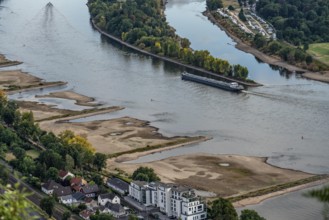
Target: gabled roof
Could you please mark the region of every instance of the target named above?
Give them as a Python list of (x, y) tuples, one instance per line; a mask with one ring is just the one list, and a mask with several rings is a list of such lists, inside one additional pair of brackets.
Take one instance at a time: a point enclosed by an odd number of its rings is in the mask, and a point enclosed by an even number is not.
[(112, 185), (124, 191), (129, 191), (129, 184), (126, 182), (120, 179), (116, 178), (110, 178), (112, 179), (108, 179), (107, 183), (110, 185)]
[(58, 175), (60, 178), (64, 178), (69, 172), (64, 170), (60, 170), (58, 174)]
[(73, 198), (72, 195), (68, 195), (64, 196), (61, 196), (61, 200), (69, 200)]
[(47, 190), (55, 190), (61, 188), (62, 186), (54, 181), (55, 180), (48, 180), (47, 182), (41, 185), (41, 187)]
[(82, 193), (80, 192), (76, 192), (72, 194), (72, 197), (78, 201), (83, 200), (85, 199), (85, 195)]
[(79, 213), (79, 214), (82, 218), (87, 219), (92, 215), (92, 212), (88, 210), (84, 210)]
[(105, 205), (105, 207), (112, 211), (119, 213), (123, 212), (125, 211), (122, 205), (118, 204), (114, 204), (110, 202), (107, 202)]
[(99, 188), (97, 184), (93, 184), (95, 185), (90, 185), (82, 187), (82, 189), (83, 193), (87, 194), (91, 193), (95, 193), (99, 191)]
[(117, 196), (115, 194), (111, 193), (105, 193), (107, 194), (102, 194), (98, 196), (102, 199), (108, 199), (112, 200)]
[(68, 186), (66, 187), (61, 186), (60, 188), (54, 190), (54, 194), (58, 197), (66, 196), (68, 195), (72, 195), (72, 192), (71, 187)]
[(81, 177), (74, 177), (70, 180), (70, 184), (73, 185), (85, 185), (86, 183), (86, 181)]

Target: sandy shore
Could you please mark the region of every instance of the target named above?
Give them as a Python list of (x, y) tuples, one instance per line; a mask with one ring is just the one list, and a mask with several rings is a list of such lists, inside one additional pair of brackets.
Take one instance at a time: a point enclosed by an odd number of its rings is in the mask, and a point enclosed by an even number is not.
[(181, 141), (183, 139), (187, 139), (190, 137), (166, 137), (159, 133), (157, 128), (150, 126), (148, 122), (146, 121), (128, 117), (122, 117), (109, 120), (104, 120), (85, 122), (78, 123), (74, 122), (64, 122), (68, 118), (61, 119), (61, 121), (56, 120), (40, 122), (40, 127), (47, 131), (51, 131), (57, 134), (65, 130), (71, 130), (77, 134), (81, 135), (87, 138), (97, 151), (106, 154), (110, 154), (132, 150), (138, 148), (143, 148), (147, 146), (161, 145), (177, 141)]
[(233, 206), (236, 208), (245, 207), (245, 206), (258, 204), (267, 199), (275, 197), (282, 195), (300, 190), (305, 189), (319, 185), (327, 183), (329, 183), (329, 179), (322, 179), (324, 180), (319, 180), (317, 181), (304, 184), (278, 191), (266, 194), (266, 195), (259, 196), (245, 199), (233, 203)]
[(61, 92), (56, 92), (50, 93), (46, 95), (40, 95), (35, 97), (42, 98), (59, 98), (71, 100), (75, 100), (77, 105), (85, 106), (89, 106), (96, 107), (94, 106), (99, 106), (102, 104), (96, 103), (92, 103), (96, 100), (95, 99), (90, 97), (79, 94), (72, 91), (59, 91)]
[(302, 74), (303, 77), (310, 79), (325, 82), (329, 82), (329, 74), (323, 74), (316, 72), (310, 72), (310, 71), (290, 64), (284, 61), (278, 57), (270, 56), (256, 49), (245, 43), (240, 39), (234, 35), (234, 34), (227, 30), (213, 17), (209, 11), (205, 11), (203, 14), (211, 21), (215, 24), (220, 28), (226, 32), (228, 36), (232, 38), (236, 43), (235, 47), (238, 49), (251, 54), (263, 62), (268, 64), (278, 66), (286, 69), (292, 72), (302, 72), (306, 73), (307, 71), (307, 74)]
[(0, 89), (5, 90), (8, 94), (15, 93), (29, 90), (57, 86), (64, 85), (67, 83), (61, 81), (55, 82), (46, 82), (39, 78), (31, 75), (20, 70), (12, 70), (8, 71), (0, 71)]
[(4, 67), (18, 65), (23, 63), (18, 61), (13, 61), (6, 59), (6, 57), (4, 55), (0, 54), (0, 67)]
[[(216, 155), (200, 153), (200, 154), (185, 155), (168, 158), (163, 160), (146, 163), (137, 164), (129, 163), (121, 163), (121, 160), (112, 159), (108, 161), (108, 170), (114, 172), (116, 167), (124, 171), (129, 174), (133, 173), (137, 166), (147, 166), (153, 168), (160, 177), (163, 182), (173, 182), (184, 185), (190, 186), (197, 189), (215, 193), (219, 196), (226, 197), (234, 196), (243, 194), (260, 189), (294, 181), (310, 177), (314, 175), (297, 171), (275, 167), (266, 163), (266, 158), (252, 157), (232, 155)], [(129, 157), (133, 158), (138, 155), (132, 155)]]
[(304, 77), (310, 79), (319, 81), (329, 83), (329, 71), (324, 71), (326, 72), (320, 72), (316, 73), (312, 72), (308, 72), (301, 75)]

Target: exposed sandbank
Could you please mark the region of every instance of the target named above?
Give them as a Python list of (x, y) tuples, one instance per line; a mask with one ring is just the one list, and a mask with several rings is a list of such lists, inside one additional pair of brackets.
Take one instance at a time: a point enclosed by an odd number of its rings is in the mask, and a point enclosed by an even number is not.
[(31, 75), (20, 70), (9, 70), (7, 71), (0, 71), (0, 89), (5, 91), (9, 94), (25, 91), (35, 89), (50, 87), (63, 85), (67, 83), (59, 81), (57, 82), (46, 82), (39, 78)]
[[(163, 182), (172, 182), (215, 193), (219, 196), (224, 197), (236, 196), (260, 189), (311, 177), (315, 175), (297, 171), (279, 168), (266, 163), (266, 158), (252, 157), (232, 155), (216, 155), (201, 153), (195, 154), (172, 157), (165, 159), (148, 163), (142, 163), (138, 164), (130, 163), (121, 163), (122, 160), (110, 159), (108, 162), (108, 170), (114, 172), (116, 167), (129, 174), (133, 173), (137, 166), (147, 166), (153, 168), (160, 177)], [(131, 158), (137, 155), (130, 155)]]
[(85, 106), (89, 106), (96, 107), (94, 106), (99, 106), (102, 104), (96, 103), (92, 103), (96, 100), (95, 99), (90, 97), (79, 94), (72, 91), (62, 91), (58, 92), (53, 92), (46, 95), (40, 95), (35, 97), (42, 98), (59, 98), (71, 100), (75, 100), (77, 105)]

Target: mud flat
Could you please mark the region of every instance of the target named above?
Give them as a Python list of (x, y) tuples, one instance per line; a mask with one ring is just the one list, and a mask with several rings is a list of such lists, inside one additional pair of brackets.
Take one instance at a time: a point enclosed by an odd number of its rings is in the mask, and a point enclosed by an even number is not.
[(324, 71), (326, 72), (307, 72), (301, 75), (304, 77), (310, 79), (319, 81), (329, 83), (329, 71)]
[(102, 105), (98, 103), (94, 103), (95, 99), (91, 97), (86, 96), (76, 93), (72, 91), (62, 91), (58, 92), (53, 92), (46, 95), (40, 95), (35, 97), (40, 98), (59, 98), (71, 100), (75, 100), (77, 105), (85, 106), (89, 106), (93, 107)]
[[(222, 197), (234, 197), (266, 188), (314, 177), (315, 175), (293, 170), (279, 168), (266, 163), (266, 158), (231, 155), (216, 155), (200, 153), (173, 157), (154, 162), (134, 164), (135, 163), (123, 163), (119, 158), (108, 160), (108, 170), (114, 172), (117, 170), (121, 170), (131, 175), (138, 166), (147, 166), (153, 168), (163, 182), (172, 182), (192, 187), (201, 190), (212, 192)], [(129, 155), (132, 157), (135, 155)]]
[(6, 59), (6, 57), (4, 55), (0, 54), (0, 67), (4, 67), (18, 65), (23, 63), (18, 61), (13, 61)]
[(21, 92), (34, 89), (50, 87), (65, 85), (66, 83), (61, 81), (53, 82), (46, 82), (39, 78), (31, 75), (20, 70), (10, 70), (8, 71), (0, 71), (0, 89), (5, 91), (9, 94), (19, 92)]

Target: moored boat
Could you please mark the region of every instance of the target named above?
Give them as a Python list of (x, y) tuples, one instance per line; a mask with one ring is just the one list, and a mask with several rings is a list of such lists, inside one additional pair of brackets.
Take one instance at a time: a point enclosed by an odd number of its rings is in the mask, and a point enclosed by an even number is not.
[(184, 72), (183, 74), (182, 72), (182, 80), (186, 80), (195, 82), (207, 85), (218, 88), (230, 91), (238, 92), (244, 89), (244, 87), (236, 82), (226, 82), (213, 79), (196, 75)]

